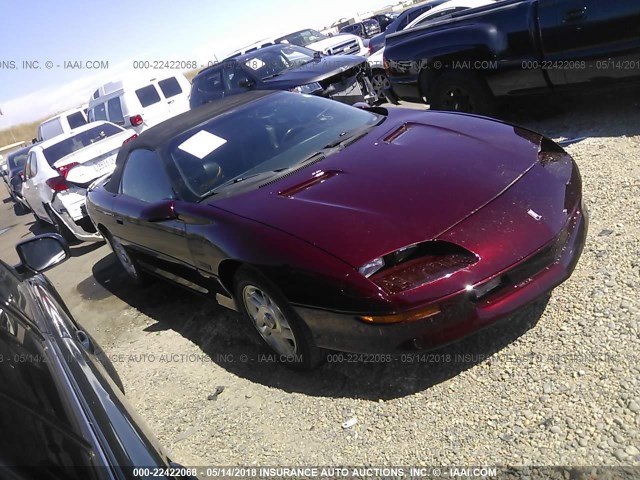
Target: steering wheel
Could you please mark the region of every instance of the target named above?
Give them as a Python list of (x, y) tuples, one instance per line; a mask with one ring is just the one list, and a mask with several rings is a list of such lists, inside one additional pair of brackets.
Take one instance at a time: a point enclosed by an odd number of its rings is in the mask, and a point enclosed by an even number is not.
[(218, 163), (214, 162), (210, 162), (203, 165), (206, 176), (202, 185), (206, 188), (203, 189), (206, 191), (210, 190), (223, 183), (224, 177), (223, 171), (221, 167)]

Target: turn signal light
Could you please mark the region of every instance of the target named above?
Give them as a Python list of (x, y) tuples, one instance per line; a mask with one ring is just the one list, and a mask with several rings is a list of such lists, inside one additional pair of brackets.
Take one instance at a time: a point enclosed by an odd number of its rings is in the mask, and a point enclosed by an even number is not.
[(46, 180), (46, 184), (55, 192), (63, 191), (69, 189), (69, 186), (66, 181), (64, 177), (60, 176), (56, 176), (58, 177), (53, 177)]
[(139, 114), (130, 117), (130, 122), (132, 126), (137, 126), (142, 125), (143, 121), (142, 116)]
[(440, 308), (437, 306), (432, 306), (415, 311), (390, 315), (372, 316), (360, 316), (359, 319), (369, 323), (388, 324), (404, 322), (409, 322), (421, 320), (435, 315), (441, 312)]

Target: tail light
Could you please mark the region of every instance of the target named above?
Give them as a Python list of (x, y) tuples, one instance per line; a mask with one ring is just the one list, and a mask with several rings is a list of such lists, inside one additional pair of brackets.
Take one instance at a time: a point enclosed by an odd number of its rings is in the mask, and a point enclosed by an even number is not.
[(46, 183), (54, 192), (58, 192), (66, 190), (70, 187), (63, 176), (56, 176), (58, 177), (53, 177), (47, 180), (46, 179)]
[(375, 51), (375, 50), (371, 44), (371, 42), (368, 47), (369, 53), (370, 55), (374, 53)]
[(139, 135), (135, 134), (123, 141), (123, 145), (137, 138), (138, 136)]
[(80, 164), (77, 162), (73, 162), (56, 168), (62, 177), (66, 179), (68, 174), (70, 170)]
[(130, 117), (130, 122), (132, 126), (137, 126), (142, 125), (143, 121), (143, 119), (141, 115), (139, 114)]

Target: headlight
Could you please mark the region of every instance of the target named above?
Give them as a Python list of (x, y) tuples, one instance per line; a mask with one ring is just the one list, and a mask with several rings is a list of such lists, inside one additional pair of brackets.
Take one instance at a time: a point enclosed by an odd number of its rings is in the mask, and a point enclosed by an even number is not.
[(304, 94), (311, 94), (317, 91), (322, 89), (321, 85), (317, 82), (312, 82), (314, 83), (311, 83), (300, 86), (295, 87), (290, 90), (293, 92)]
[(383, 258), (379, 257), (361, 266), (358, 270), (363, 276), (367, 278), (369, 277), (384, 267), (385, 263)]
[(448, 277), (455, 272), (468, 267), (478, 261), (478, 257), (464, 248), (449, 242), (435, 240), (437, 241), (428, 241), (401, 248), (391, 253), (367, 262), (358, 269), (361, 274), (367, 278), (376, 275), (370, 280), (388, 292), (393, 294), (420, 286), (443, 277)]

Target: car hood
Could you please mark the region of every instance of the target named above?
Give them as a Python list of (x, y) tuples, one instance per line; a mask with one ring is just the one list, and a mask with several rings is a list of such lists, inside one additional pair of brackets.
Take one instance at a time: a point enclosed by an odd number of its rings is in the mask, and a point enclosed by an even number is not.
[(339, 56), (324, 56), (320, 59), (301, 66), (297, 68), (284, 72), (280, 75), (271, 79), (264, 80), (263, 85), (276, 89), (293, 87), (321, 81), (339, 74), (366, 61), (363, 57), (348, 55), (341, 55)]
[(504, 192), (537, 162), (540, 136), (527, 130), (475, 116), (437, 112), (426, 113), (393, 108), (385, 122), (351, 145), (321, 161), (254, 190), (216, 201), (212, 205), (290, 233), (357, 267), (372, 259), (412, 244), (436, 238), (490, 202)]

